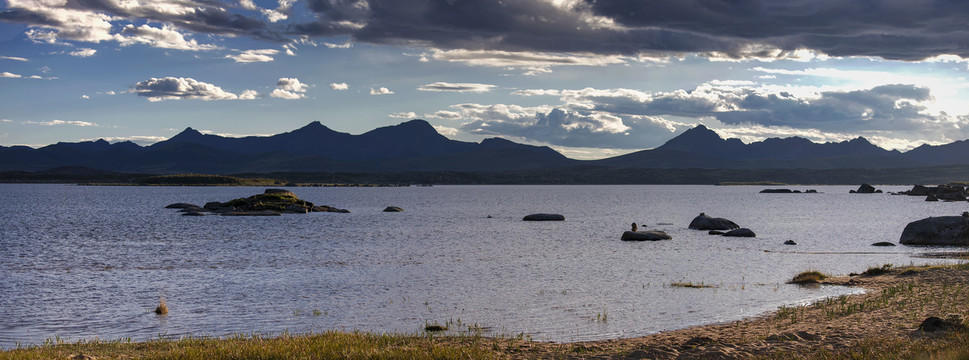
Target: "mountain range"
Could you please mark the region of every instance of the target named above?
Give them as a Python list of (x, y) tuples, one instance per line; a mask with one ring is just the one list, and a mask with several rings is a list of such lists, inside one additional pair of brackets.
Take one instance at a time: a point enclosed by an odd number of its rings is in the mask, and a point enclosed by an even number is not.
[(82, 167), (111, 171), (164, 174), (186, 172), (224, 174), (234, 173), (319, 172), (381, 173), (416, 171), (494, 172), (585, 167), (629, 169), (881, 169), (960, 165), (969, 165), (969, 141), (964, 140), (938, 146), (924, 145), (906, 152), (884, 150), (861, 137), (852, 140), (834, 143), (815, 143), (801, 137), (777, 138), (746, 144), (737, 139), (724, 139), (715, 132), (700, 124), (656, 148), (600, 160), (572, 160), (548, 147), (521, 144), (499, 138), (489, 138), (478, 143), (452, 140), (440, 134), (425, 120), (412, 120), (397, 125), (379, 128), (359, 135), (337, 132), (316, 121), (293, 131), (270, 136), (228, 137), (207, 134), (188, 128), (171, 138), (148, 146), (140, 146), (131, 142), (110, 143), (104, 140), (69, 143), (63, 142), (35, 149), (23, 146), (0, 147), (0, 171), (39, 171), (59, 167)]

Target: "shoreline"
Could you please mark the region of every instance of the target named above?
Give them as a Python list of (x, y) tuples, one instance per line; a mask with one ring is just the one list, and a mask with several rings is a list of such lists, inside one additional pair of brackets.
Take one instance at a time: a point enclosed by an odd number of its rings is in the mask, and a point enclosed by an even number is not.
[[(969, 318), (969, 264), (872, 268), (864, 274), (828, 278), (813, 286), (848, 286), (866, 288), (866, 293), (831, 298), (802, 306), (782, 307), (768, 314), (733, 322), (704, 325), (632, 338), (562, 343), (538, 342), (522, 337), (485, 337), (478, 335), (399, 334), (345, 333), (334, 332), (269, 337), (235, 336), (208, 339), (152, 340), (143, 342), (97, 341), (36, 346), (0, 351), (0, 359), (14, 358), (21, 359), (72, 358), (83, 355), (80, 359), (151, 358), (208, 358), (218, 354), (230, 353), (232, 358), (306, 358), (307, 350), (318, 349), (317, 345), (337, 346), (338, 353), (315, 352), (320, 357), (336, 354), (351, 354), (360, 346), (359, 353), (348, 358), (388, 357), (393, 358), (480, 358), (635, 359), (714, 358), (719, 359), (750, 358), (845, 358), (862, 355), (866, 358), (893, 358), (929, 354), (941, 354), (942, 359), (969, 352), (969, 333), (967, 329), (929, 332), (918, 329), (927, 317), (947, 318), (954, 315), (964, 319)], [(300, 356), (289, 351), (301, 347)]]

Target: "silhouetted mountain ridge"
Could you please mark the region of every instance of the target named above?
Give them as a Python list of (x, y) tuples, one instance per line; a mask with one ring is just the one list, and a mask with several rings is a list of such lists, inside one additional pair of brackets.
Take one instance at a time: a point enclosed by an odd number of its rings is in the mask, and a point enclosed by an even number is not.
[(488, 138), (478, 143), (452, 140), (438, 133), (430, 123), (418, 119), (376, 129), (357, 135), (334, 131), (317, 120), (292, 131), (269, 136), (229, 137), (204, 133), (189, 127), (167, 140), (143, 147), (130, 142), (110, 143), (102, 139), (75, 143), (62, 142), (37, 149), (22, 146), (0, 147), (0, 171), (36, 171), (59, 167), (85, 167), (110, 171), (152, 173), (199, 172), (205, 173), (338, 172), (370, 173), (420, 171), (455, 171), (476, 172), (535, 171), (583, 166), (603, 168), (654, 169), (860, 169), (968, 165), (969, 141), (964, 140), (937, 146), (924, 145), (905, 153), (882, 149), (862, 137), (840, 142), (816, 143), (802, 137), (772, 138), (748, 144), (734, 138), (726, 139), (703, 125), (687, 130), (659, 147), (606, 159), (585, 161), (569, 159), (549, 147), (522, 144), (500, 138)]

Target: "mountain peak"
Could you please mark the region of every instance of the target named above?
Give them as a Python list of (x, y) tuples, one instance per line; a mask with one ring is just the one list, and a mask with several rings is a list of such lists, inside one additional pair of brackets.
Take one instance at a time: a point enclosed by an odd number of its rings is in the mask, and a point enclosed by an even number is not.
[(711, 150), (711, 147), (720, 147), (728, 143), (714, 131), (699, 123), (696, 127), (688, 130), (668, 141), (657, 149), (687, 151), (694, 152)]

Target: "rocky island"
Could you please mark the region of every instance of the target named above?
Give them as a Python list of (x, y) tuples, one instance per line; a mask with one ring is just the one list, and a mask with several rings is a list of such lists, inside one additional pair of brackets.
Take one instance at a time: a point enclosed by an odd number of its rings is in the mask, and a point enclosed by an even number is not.
[(293, 214), (315, 212), (326, 212), (349, 213), (347, 209), (340, 209), (326, 205), (318, 206), (310, 202), (300, 199), (291, 191), (283, 189), (266, 189), (264, 193), (251, 196), (247, 198), (240, 198), (224, 202), (209, 202), (201, 207), (193, 204), (185, 203), (169, 204), (166, 208), (180, 209), (184, 216), (202, 216), (209, 213), (225, 216), (276, 216), (286, 213)]

